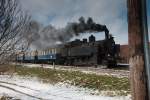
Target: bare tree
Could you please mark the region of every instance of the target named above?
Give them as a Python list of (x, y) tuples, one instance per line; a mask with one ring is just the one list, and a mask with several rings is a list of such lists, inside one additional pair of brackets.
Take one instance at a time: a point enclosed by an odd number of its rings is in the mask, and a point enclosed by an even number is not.
[(22, 43), (27, 44), (29, 43), (22, 38), (24, 38), (23, 35), (26, 29), (26, 25), (28, 24), (30, 18), (27, 14), (22, 11), (20, 6), (19, 5), (19, 1), (17, 0), (0, 0), (0, 63), (2, 63), (8, 61), (8, 58), (15, 54), (16, 50), (20, 49), (22, 47)]

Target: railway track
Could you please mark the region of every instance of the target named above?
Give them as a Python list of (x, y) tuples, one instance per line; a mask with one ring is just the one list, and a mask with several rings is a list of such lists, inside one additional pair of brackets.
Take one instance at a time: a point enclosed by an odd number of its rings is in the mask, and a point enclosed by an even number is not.
[[(48, 100), (50, 99), (46, 99), (42, 98), (32, 95), (29, 94), (16, 89), (11, 87), (12, 86), (6, 86), (6, 84), (1, 84), (0, 82), (0, 87), (5, 88), (9, 90), (11, 90), (20, 94), (22, 94), (35, 99), (42, 100)], [(9, 83), (9, 85), (10, 85), (10, 84)]]
[[(14, 83), (4, 81), (0, 81), (0, 87), (7, 89), (16, 93), (18, 93), (29, 97), (35, 100), (53, 100), (55, 99), (45, 98), (37, 96), (24, 92), (20, 91), (22, 90), (29, 91), (35, 93), (35, 92), (39, 94), (40, 94), (40, 90), (34, 89), (31, 88), (23, 85), (21, 85)], [(70, 97), (65, 96), (61, 96), (62, 93), (47, 93), (45, 94), (53, 97), (57, 97), (64, 98), (66, 100), (74, 100)], [(61, 92), (60, 90), (59, 92)], [(17, 89), (18, 88), (20, 89)]]

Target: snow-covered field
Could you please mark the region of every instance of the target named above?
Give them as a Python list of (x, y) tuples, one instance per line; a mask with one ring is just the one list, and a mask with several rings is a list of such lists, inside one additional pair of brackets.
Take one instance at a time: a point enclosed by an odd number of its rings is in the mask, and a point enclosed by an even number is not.
[(92, 94), (94, 91), (82, 88), (74, 87), (76, 86), (71, 86), (67, 84), (61, 83), (55, 85), (47, 84), (49, 83), (44, 83), (38, 79), (37, 78), (14, 76), (11, 79), (10, 76), (4, 75), (0, 75), (0, 96), (2, 95), (6, 95), (23, 100), (130, 100), (130, 96), (118, 96), (112, 97), (101, 95), (94, 95)]

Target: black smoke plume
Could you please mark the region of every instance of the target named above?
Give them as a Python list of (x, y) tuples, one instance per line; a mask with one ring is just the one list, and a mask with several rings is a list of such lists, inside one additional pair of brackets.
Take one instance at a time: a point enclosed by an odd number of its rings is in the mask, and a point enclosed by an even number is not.
[(51, 46), (56, 45), (59, 41), (59, 43), (63, 43), (69, 41), (72, 37), (77, 36), (83, 33), (90, 32), (100, 32), (104, 31), (105, 33), (105, 37), (107, 40), (109, 33), (109, 31), (105, 25), (102, 25), (95, 23), (91, 17), (88, 18), (86, 22), (84, 17), (80, 17), (79, 20), (79, 22), (68, 23), (65, 28), (57, 29), (54, 26), (50, 25), (44, 27), (39, 23), (35, 21), (31, 21), (29, 25), (28, 31), (25, 37), (31, 42), (31, 46), (37, 49), (41, 49), (50, 47)]

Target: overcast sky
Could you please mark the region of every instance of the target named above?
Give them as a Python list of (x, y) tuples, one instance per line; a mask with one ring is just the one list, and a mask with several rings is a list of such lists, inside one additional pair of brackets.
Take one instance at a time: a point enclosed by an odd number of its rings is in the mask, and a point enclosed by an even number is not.
[[(128, 42), (128, 38), (127, 32), (128, 34), (127, 23), (127, 15), (126, 0), (21, 0), (21, 2), (23, 9), (27, 10), (32, 16), (33, 19), (36, 20), (45, 25), (51, 24), (57, 27), (58, 28), (65, 27), (65, 25), (69, 22), (77, 21), (80, 16), (82, 16), (86, 18), (91, 17), (98, 23), (106, 25), (112, 34), (115, 38), (116, 42), (122, 44), (127, 44)], [(150, 28), (150, 5), (148, 7), (149, 11), (148, 12), (148, 18), (149, 30)], [(100, 40), (103, 35), (99, 34), (95, 34), (95, 36)], [(85, 37), (87, 36), (86, 34)], [(82, 37), (84, 36), (79, 36)]]

